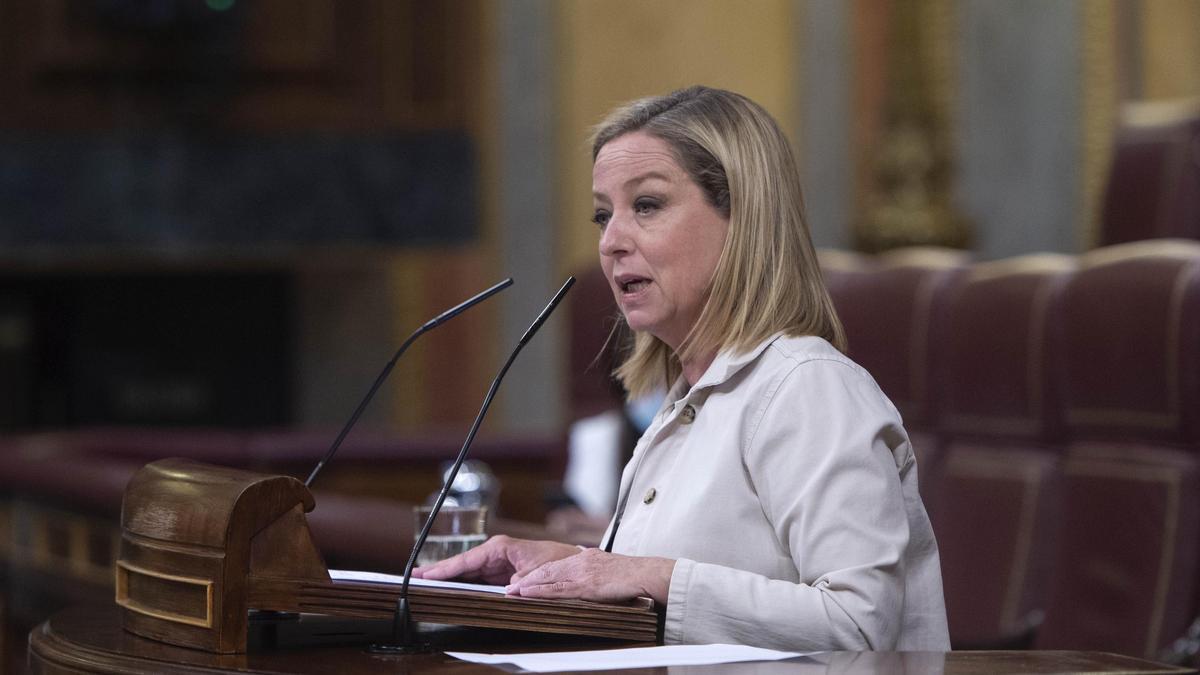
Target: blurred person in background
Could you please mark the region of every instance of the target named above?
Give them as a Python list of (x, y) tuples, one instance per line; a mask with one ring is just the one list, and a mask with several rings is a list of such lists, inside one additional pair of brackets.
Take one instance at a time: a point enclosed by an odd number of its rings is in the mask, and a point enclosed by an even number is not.
[(576, 420), (569, 428), (567, 465), (564, 475), (561, 500), (547, 515), (546, 526), (553, 535), (571, 543), (593, 545), (599, 543), (615, 510), (622, 467), (630, 460), (637, 441), (649, 426), (661, 405), (665, 392), (660, 388), (646, 395), (626, 400), (620, 407)]

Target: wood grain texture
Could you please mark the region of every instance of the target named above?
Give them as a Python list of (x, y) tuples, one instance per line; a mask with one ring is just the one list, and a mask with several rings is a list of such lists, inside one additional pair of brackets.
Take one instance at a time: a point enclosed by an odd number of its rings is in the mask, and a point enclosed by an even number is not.
[[(253, 646), (246, 654), (224, 655), (174, 647), (134, 636), (121, 630), (114, 608), (93, 606), (72, 608), (49, 619), (29, 635), (29, 659), (32, 671), (39, 674), (82, 673), (136, 673), (159, 672), (184, 673), (363, 673), (392, 672), (466, 675), (497, 673), (496, 667), (464, 663), (439, 652), (383, 659), (365, 652), (361, 644), (319, 645), (314, 637), (307, 647), (284, 644)], [(1000, 673), (1090, 673), (1159, 674), (1196, 672), (1129, 657), (1095, 652), (1043, 651), (942, 652), (828, 652), (783, 662), (690, 666), (682, 670), (693, 675), (781, 673), (845, 675), (851, 673), (941, 673), (945, 675), (968, 675)], [(606, 648), (627, 645), (606, 641), (519, 635), (505, 631), (476, 630), (447, 633), (435, 640), (435, 649), (490, 652), (553, 651)], [(606, 672), (667, 674), (680, 669), (656, 668)]]
[[(130, 632), (162, 642), (224, 654), (246, 652), (250, 609), (383, 619), (392, 617), (400, 588), (393, 584), (332, 581), (311, 535), (305, 514), (316, 506), (311, 493), (294, 478), (220, 467), (177, 458), (148, 463), (130, 480), (122, 510), (122, 536), (118, 565), (117, 601), (122, 608), (122, 625)], [(612, 638), (653, 644), (658, 638), (658, 617), (649, 598), (621, 604), (526, 599), (482, 592), (412, 587), (410, 592), (415, 620), (459, 625)]]

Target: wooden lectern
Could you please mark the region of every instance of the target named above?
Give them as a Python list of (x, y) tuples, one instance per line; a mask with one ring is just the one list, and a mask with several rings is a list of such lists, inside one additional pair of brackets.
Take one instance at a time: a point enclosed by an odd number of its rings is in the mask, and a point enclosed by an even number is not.
[[(311, 536), (305, 514), (316, 506), (310, 491), (296, 478), (219, 467), (181, 459), (156, 460), (139, 470), (126, 488), (121, 517), (122, 535), (116, 570), (116, 596), (125, 630), (158, 641), (220, 653), (245, 652), (249, 610), (254, 609), (385, 619), (392, 617), (399, 591), (398, 584), (333, 580)], [(515, 598), (493, 593), (410, 586), (409, 594), (414, 620), (625, 639), (641, 643), (658, 641), (657, 616), (649, 599), (618, 605), (585, 602)]]

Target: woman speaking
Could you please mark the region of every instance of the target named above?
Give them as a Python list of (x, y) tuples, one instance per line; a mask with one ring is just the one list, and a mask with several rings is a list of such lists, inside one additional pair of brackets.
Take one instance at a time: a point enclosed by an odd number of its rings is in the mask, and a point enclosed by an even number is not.
[(415, 576), (431, 579), (466, 578), (507, 585), (510, 595), (614, 601), (647, 595), (665, 608), (665, 643), (735, 643), (792, 650), (949, 650), (937, 545), (918, 491), (914, 454), (898, 413), (867, 372), (842, 354), (846, 340), (822, 280), (804, 217), (798, 172), (787, 139), (766, 111), (742, 95), (710, 88), (694, 87), (618, 107), (599, 126), (593, 141), (593, 221), (598, 229), (600, 263), (634, 339), (616, 373), (632, 396), (667, 387), (667, 398), (623, 471), (618, 509), (599, 550), (499, 536), (457, 557), (415, 570)]

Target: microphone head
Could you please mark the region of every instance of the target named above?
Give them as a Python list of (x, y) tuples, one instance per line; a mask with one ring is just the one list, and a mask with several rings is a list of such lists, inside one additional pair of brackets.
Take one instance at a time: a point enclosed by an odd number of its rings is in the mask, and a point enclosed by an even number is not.
[(508, 277), (489, 288), (453, 307), (426, 322), (420, 330), (428, 330), (441, 324), (456, 316), (471, 307), (489, 298), (497, 293), (513, 284), (513, 279)]

